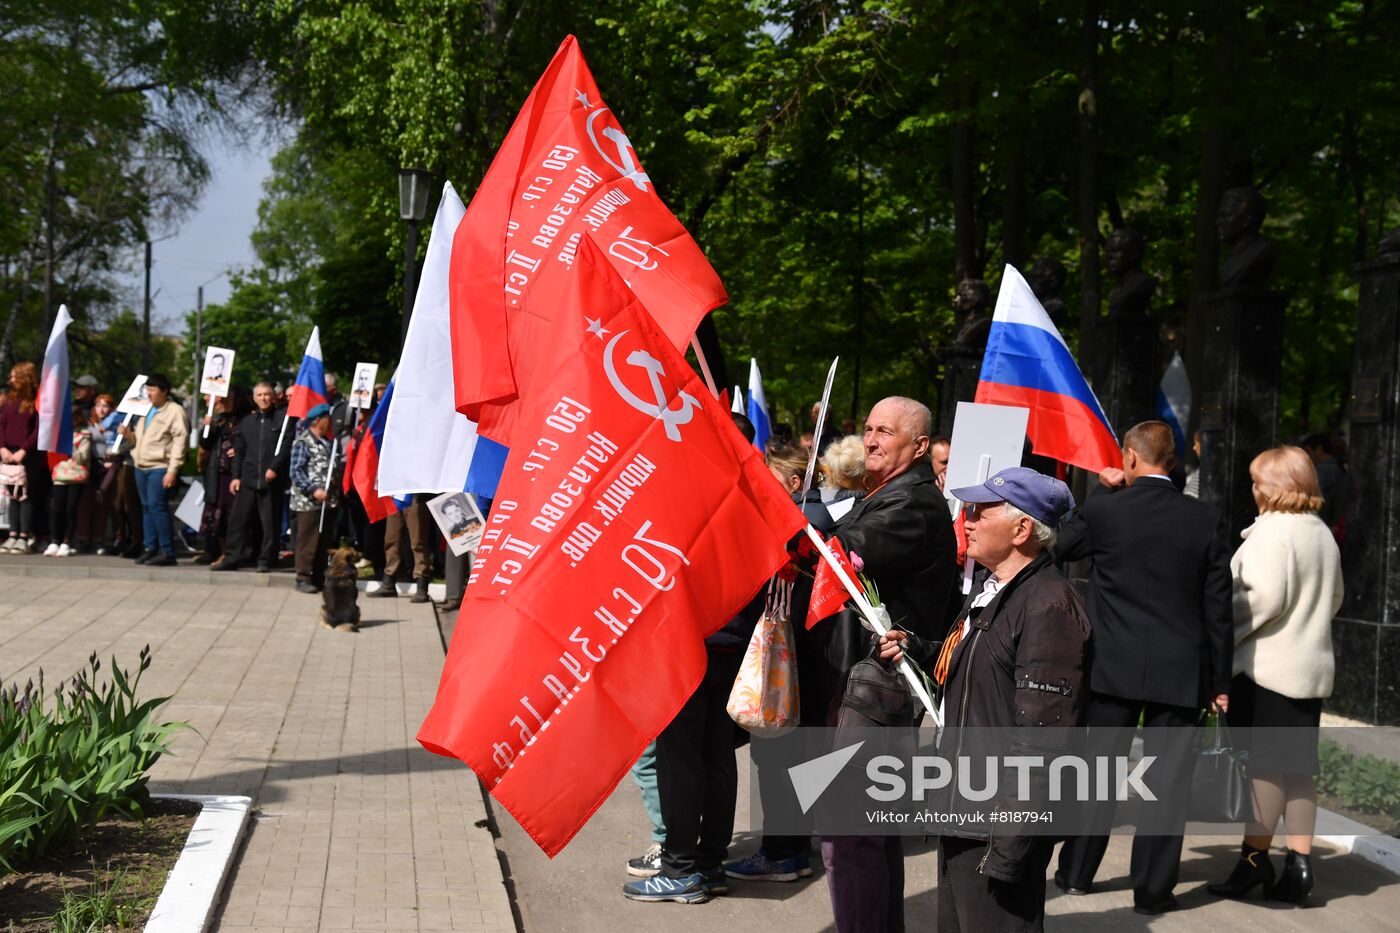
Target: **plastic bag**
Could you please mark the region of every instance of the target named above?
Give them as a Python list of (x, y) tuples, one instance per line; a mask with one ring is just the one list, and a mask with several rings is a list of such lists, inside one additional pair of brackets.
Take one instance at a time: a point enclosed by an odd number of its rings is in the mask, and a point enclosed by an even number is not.
[(764, 613), (756, 625), (728, 700), (726, 711), (735, 722), (755, 736), (772, 738), (786, 733), (799, 726), (799, 689), (793, 632), (790, 621), (791, 583), (775, 580), (771, 585)]

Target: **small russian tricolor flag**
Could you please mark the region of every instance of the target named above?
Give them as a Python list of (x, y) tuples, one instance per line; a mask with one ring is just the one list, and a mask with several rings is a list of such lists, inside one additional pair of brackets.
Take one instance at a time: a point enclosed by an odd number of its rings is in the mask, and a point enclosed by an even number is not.
[(1028, 408), (1030, 412), (1027, 430), (1034, 452), (1097, 473), (1108, 467), (1122, 467), (1121, 450), (1109, 422), (1065, 342), (1025, 280), (1014, 267), (1005, 266), (975, 398), (975, 402)]
[(325, 370), (319, 335), (319, 328), (314, 326), (295, 380), (288, 392), (288, 417), (301, 419), (315, 406), (328, 403), (326, 396)]

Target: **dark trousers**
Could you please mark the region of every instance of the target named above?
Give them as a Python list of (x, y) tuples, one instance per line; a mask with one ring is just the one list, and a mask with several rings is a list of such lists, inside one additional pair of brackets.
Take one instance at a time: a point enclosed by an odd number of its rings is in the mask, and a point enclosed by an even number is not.
[[(1132, 848), (1130, 874), (1137, 906), (1153, 906), (1167, 899), (1178, 879), (1190, 778), (1192, 730), (1198, 719), (1197, 709), (1125, 699), (1092, 692), (1086, 709), (1085, 723), (1089, 728), (1089, 751), (1091, 755), (1127, 756), (1140, 714), (1147, 730), (1144, 740), (1144, 756), (1156, 756), (1163, 775), (1150, 785), (1158, 799), (1139, 821)], [(1112, 800), (1094, 804), (1094, 818), (1102, 834), (1069, 838), (1060, 851), (1058, 866), (1069, 886), (1087, 888), (1093, 880), (1106, 852), (1114, 804)], [(1103, 729), (1104, 739), (1095, 739), (1095, 728)]]
[(884, 836), (822, 836), (821, 845), (836, 933), (904, 933), (904, 855), (901, 835)]
[(703, 681), (656, 741), (657, 784), (666, 832), (662, 870), (669, 877), (682, 877), (698, 871), (712, 871), (722, 866), (733, 831), (738, 783), (735, 753), (735, 725), (725, 708), (742, 660), (742, 653), (710, 651)]
[[(275, 488), (255, 489), (243, 486), (235, 497), (229, 518), (225, 546), (226, 560), (240, 562), (248, 560), (251, 540), (259, 529), (261, 533), (257, 556), (257, 561), (274, 565), (278, 559), (279, 523), (278, 510), (280, 506), (282, 495), (280, 490)], [(258, 528), (252, 527), (255, 521)]]
[(141, 544), (144, 539), (142, 509), (136, 484), (134, 465), (129, 460), (110, 467), (120, 471), (114, 481), (115, 493), (113, 498), (114, 520), (114, 536), (128, 547)]
[(937, 887), (937, 930), (941, 933), (1038, 933), (1044, 929), (1045, 883), (1046, 868), (1053, 850), (1053, 843), (1049, 838), (1035, 839), (1020, 881), (1008, 884), (978, 872), (978, 866), (987, 849), (987, 841), (942, 835), (939, 840)]
[(52, 488), (53, 516), (51, 535), (55, 542), (71, 544), (75, 535), (80, 512), (79, 505), (87, 484), (65, 484), (55, 483)]
[(36, 533), (35, 522), (35, 513), (36, 503), (32, 490), (26, 489), (26, 498), (22, 500), (18, 499), (9, 499), (9, 536), (15, 536), (23, 534), (32, 536)]
[(810, 729), (797, 729), (782, 736), (771, 738), (753, 737), (750, 744), (750, 753), (757, 770), (757, 790), (765, 821), (765, 829), (761, 841), (761, 849), (769, 859), (782, 860), (809, 853), (811, 848), (811, 834), (795, 835), (774, 835), (766, 831), (769, 814), (783, 814), (785, 823), (801, 812), (786, 766), (794, 762), (803, 761), (821, 754), (820, 750), (808, 748)]
[(308, 582), (318, 587), (324, 584), (328, 550), (335, 535), (337, 510), (329, 507), (325, 511), (324, 522), (319, 508), (305, 511), (294, 511), (295, 541), (295, 567), (296, 577), (299, 582)]

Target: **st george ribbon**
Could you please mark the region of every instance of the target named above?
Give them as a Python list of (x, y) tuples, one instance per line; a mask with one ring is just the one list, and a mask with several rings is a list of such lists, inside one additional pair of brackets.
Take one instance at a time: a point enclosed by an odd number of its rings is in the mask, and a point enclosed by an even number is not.
[(693, 239), (659, 197), (630, 140), (605, 102), (574, 37), (567, 36), (526, 100), (455, 232), (451, 256), (451, 336), (456, 408), (477, 423), (479, 435), (513, 448), (522, 402), (530, 398), (540, 374), (549, 374), (538, 348), (569, 324), (559, 318), (583, 242), (590, 237), (655, 319), (659, 329), (675, 348), (684, 348), (702, 317), (728, 300), (722, 284)]
[(461, 610), (473, 624), (457, 628), (434, 703), (417, 736), (428, 750), (464, 760), (550, 857), (564, 847), (698, 686), (707, 666), (703, 639), (737, 613), (786, 560), (785, 543), (806, 521), (731, 420), (598, 246), (584, 237), (561, 296), (558, 331), (538, 347), (538, 376), (519, 423)]

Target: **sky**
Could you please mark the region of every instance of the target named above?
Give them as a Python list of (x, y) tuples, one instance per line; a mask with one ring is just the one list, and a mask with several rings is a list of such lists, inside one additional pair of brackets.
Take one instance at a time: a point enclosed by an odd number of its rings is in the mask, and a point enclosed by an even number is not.
[[(227, 269), (252, 266), (255, 258), (248, 238), (256, 223), (262, 182), (270, 172), (270, 160), (277, 142), (260, 140), (247, 148), (217, 139), (205, 153), (211, 168), (211, 178), (195, 209), (174, 229), (153, 244), (152, 293), (152, 330), (160, 333), (183, 334), (185, 314), (195, 309), (197, 287), (203, 283), (205, 306), (226, 300), (230, 293)], [(143, 247), (138, 245), (130, 263), (130, 273), (121, 279), (130, 290), (132, 306), (141, 313), (143, 286)]]

